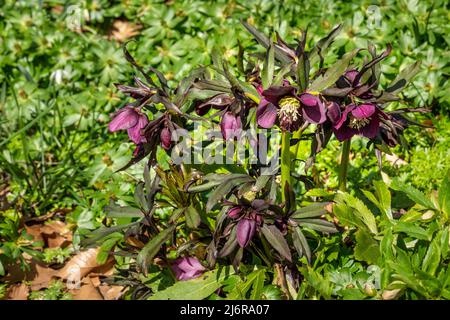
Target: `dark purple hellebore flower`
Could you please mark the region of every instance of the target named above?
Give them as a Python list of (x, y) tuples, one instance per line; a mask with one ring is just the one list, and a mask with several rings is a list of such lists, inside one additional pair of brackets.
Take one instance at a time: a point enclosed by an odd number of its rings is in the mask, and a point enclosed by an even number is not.
[(346, 106), (339, 121), (334, 126), (334, 131), (336, 138), (340, 141), (348, 140), (355, 135), (361, 135), (370, 139), (376, 138), (380, 130), (380, 116), (384, 116), (384, 114), (375, 104), (369, 103), (358, 105), (351, 104)]
[(172, 144), (171, 135), (171, 134), (170, 130), (166, 127), (165, 127), (161, 130), (160, 135), (161, 145), (165, 150), (169, 150)]
[(239, 245), (244, 248), (249, 244), (256, 232), (258, 226), (262, 225), (263, 219), (261, 213), (268, 208), (267, 203), (263, 200), (257, 199), (249, 203), (242, 203), (238, 205), (235, 205), (229, 209), (227, 214), (230, 218), (234, 220), (238, 220), (237, 227), (237, 240)]
[(188, 280), (199, 277), (206, 270), (204, 266), (200, 263), (198, 259), (194, 257), (183, 257), (175, 260), (171, 267), (175, 274), (177, 280)]
[(289, 85), (285, 83), (283, 86), (273, 86), (261, 92), (262, 97), (257, 109), (257, 121), (258, 125), (264, 128), (271, 128), (276, 123), (277, 119), (281, 128), (287, 131), (295, 131), (299, 129), (302, 124), (306, 121), (317, 124), (325, 122), (326, 118), (326, 110), (324, 105), (319, 97), (310, 93), (303, 93), (297, 96), (295, 87)]
[(237, 227), (237, 239), (240, 246), (240, 247), (245, 248), (250, 242), (254, 235), (256, 231), (257, 221), (253, 219), (245, 218), (243, 218), (238, 222)]
[(222, 135), (225, 140), (227, 140), (231, 138), (239, 138), (240, 132), (242, 128), (242, 124), (239, 115), (235, 115), (231, 112), (227, 111), (222, 117), (221, 123), (220, 124)]
[(108, 125), (110, 132), (115, 132), (119, 130), (127, 130), (129, 137), (135, 144), (139, 144), (145, 142), (145, 138), (140, 131), (145, 128), (148, 123), (148, 119), (146, 115), (142, 113), (139, 109), (129, 105), (128, 105), (123, 108), (117, 111), (113, 116), (112, 120)]

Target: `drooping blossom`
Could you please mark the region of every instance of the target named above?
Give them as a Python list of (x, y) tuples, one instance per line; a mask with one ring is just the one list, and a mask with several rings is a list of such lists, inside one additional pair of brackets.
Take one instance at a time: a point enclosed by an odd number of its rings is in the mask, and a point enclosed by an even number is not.
[(113, 118), (108, 127), (111, 132), (115, 132), (121, 130), (127, 130), (129, 137), (135, 144), (139, 144), (146, 141), (142, 131), (148, 123), (148, 119), (146, 115), (142, 113), (139, 109), (134, 107), (129, 104), (116, 112), (113, 116)]
[(246, 201), (241, 201), (237, 205), (230, 202), (224, 204), (233, 206), (227, 212), (228, 217), (232, 219), (237, 221), (236, 232), (237, 230), (237, 240), (240, 247), (245, 248), (250, 243), (256, 232), (258, 227), (262, 224), (263, 220), (262, 214), (269, 206), (265, 200), (257, 199), (250, 202)]
[(240, 115), (241, 107), (246, 103), (243, 101), (241, 101), (234, 96), (229, 94), (219, 94), (209, 99), (198, 105), (195, 109), (197, 114), (201, 115), (205, 115), (211, 108), (218, 110), (218, 114), (220, 117), (220, 126), (222, 135), (225, 140), (233, 138), (239, 138), (240, 132), (242, 129), (242, 123)]
[(189, 280), (201, 276), (206, 269), (200, 262), (196, 257), (184, 257), (176, 259), (172, 264), (171, 267), (175, 275), (177, 280), (182, 280), (180, 281)]
[(305, 121), (316, 124), (320, 124), (326, 121), (326, 109), (324, 104), (321, 100), (319, 96), (308, 93), (302, 93), (297, 95), (296, 88), (285, 83), (281, 86), (273, 86), (261, 92), (262, 99), (261, 99), (257, 109), (257, 121), (258, 125), (264, 128), (270, 128), (274, 126), (277, 121), (282, 129), (290, 132), (298, 130)]
[(336, 138), (340, 141), (348, 140), (355, 135), (361, 135), (370, 139), (376, 138), (380, 130), (380, 117), (387, 117), (375, 104), (369, 103), (359, 105), (351, 104), (345, 107), (340, 119), (333, 127)]
[(239, 115), (235, 115), (231, 112), (227, 111), (222, 117), (220, 125), (223, 138), (228, 141), (231, 138), (239, 138), (240, 132), (242, 129), (242, 124)]

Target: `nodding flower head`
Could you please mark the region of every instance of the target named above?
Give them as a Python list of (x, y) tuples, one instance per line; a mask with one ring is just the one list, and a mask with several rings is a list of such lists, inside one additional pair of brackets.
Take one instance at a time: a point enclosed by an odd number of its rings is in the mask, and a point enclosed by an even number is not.
[(220, 125), (223, 138), (226, 140), (235, 138), (239, 138), (241, 130), (242, 130), (242, 125), (240, 117), (235, 115), (232, 112), (228, 111), (222, 116), (222, 119)]
[(160, 135), (161, 145), (165, 150), (169, 150), (172, 144), (171, 135), (171, 133), (167, 126), (165, 127), (161, 130)]
[(358, 105), (352, 104), (346, 106), (339, 121), (334, 126), (334, 131), (335, 135), (339, 141), (347, 140), (356, 135), (361, 135), (370, 139), (376, 138), (380, 130), (380, 117), (385, 117), (385, 115), (375, 104), (369, 103), (365, 104)]
[(146, 141), (145, 136), (141, 133), (148, 123), (148, 119), (146, 115), (142, 113), (139, 109), (129, 105), (124, 107), (115, 113), (112, 120), (108, 126), (110, 131), (113, 132), (120, 130), (127, 130), (129, 137), (135, 144), (139, 144)]
[(177, 280), (188, 280), (199, 277), (206, 269), (200, 262), (197, 258), (193, 257), (182, 257), (184, 258), (179, 258), (174, 261), (171, 267), (175, 274)]
[(306, 121), (317, 124), (323, 123), (326, 119), (326, 109), (319, 96), (314, 95), (310, 93), (303, 93), (297, 96), (296, 88), (285, 82), (282, 86), (273, 86), (261, 92), (262, 99), (260, 101), (257, 111), (257, 121), (258, 125), (264, 128), (271, 128), (277, 121), (282, 129), (291, 132), (297, 130)]

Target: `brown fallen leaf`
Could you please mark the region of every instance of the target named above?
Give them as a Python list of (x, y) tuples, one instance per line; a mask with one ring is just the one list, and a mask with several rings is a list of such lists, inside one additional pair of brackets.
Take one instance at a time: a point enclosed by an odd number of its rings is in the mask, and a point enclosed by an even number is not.
[(95, 268), (99, 266), (96, 259), (100, 249), (99, 247), (97, 248), (91, 248), (87, 250), (83, 251), (79, 253), (69, 260), (66, 264), (57, 274), (57, 276), (67, 281), (74, 281), (76, 282), (83, 278), (88, 274)]
[(406, 165), (407, 163), (406, 161), (400, 158), (396, 155), (395, 154), (389, 155), (390, 154), (385, 154), (385, 158), (391, 165), (396, 166)]
[(42, 225), (36, 225), (26, 226), (25, 224), (25, 228), (26, 232), (30, 235), (33, 236), (33, 240), (34, 242), (38, 242), (40, 241), (44, 242), (44, 240), (42, 234), (42, 230), (41, 232)]
[(122, 286), (117, 286), (111, 285), (113, 286), (104, 285), (102, 285), (98, 287), (99, 290), (103, 296), (104, 300), (118, 300), (125, 292), (124, 287)]
[(9, 287), (6, 294), (6, 299), (9, 300), (26, 300), (28, 299), (29, 291), (30, 291), (27, 285), (23, 283), (19, 283), (21, 284), (16, 284), (9, 286)]
[(46, 224), (41, 228), (42, 236), (46, 243), (48, 248), (55, 248), (59, 247), (63, 248), (68, 246), (72, 241), (72, 232), (67, 226), (64, 222), (58, 221), (53, 221)]
[(39, 290), (47, 287), (48, 283), (54, 278), (57, 271), (42, 264), (34, 259), (30, 256), (24, 252), (23, 256), (29, 267), (29, 269), (23, 270), (20, 267), (20, 263), (10, 264), (5, 267), (8, 273), (5, 277), (2, 278), (2, 281), (13, 283), (21, 281), (29, 281), (31, 290)]
[(68, 291), (72, 294), (73, 300), (103, 300), (103, 296), (102, 295), (99, 291), (94, 285), (91, 280), (90, 277), (85, 277), (81, 282), (80, 288), (78, 289), (72, 289)]
[(89, 274), (91, 277), (98, 276), (112, 276), (114, 273), (115, 267), (114, 269), (115, 263), (115, 261), (113, 257), (110, 257), (105, 263), (105, 264), (93, 268)]
[(113, 24), (114, 29), (111, 34), (112, 38), (120, 42), (123, 42), (132, 37), (138, 34), (139, 34), (139, 29), (141, 29), (141, 25), (136, 25), (129, 22), (128, 21), (116, 20)]

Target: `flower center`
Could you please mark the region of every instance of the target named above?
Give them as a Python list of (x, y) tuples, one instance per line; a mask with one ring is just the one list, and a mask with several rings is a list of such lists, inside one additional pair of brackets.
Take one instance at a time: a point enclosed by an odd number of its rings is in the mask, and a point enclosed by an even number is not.
[(356, 118), (352, 116), (350, 116), (349, 127), (353, 129), (357, 129), (358, 130), (366, 126), (370, 123), (370, 117), (366, 118)]
[(300, 104), (299, 100), (293, 97), (290, 96), (282, 98), (279, 102), (279, 107), (278, 114), (281, 118), (286, 119), (288, 119), (292, 121), (296, 121), (299, 117), (299, 110)]

